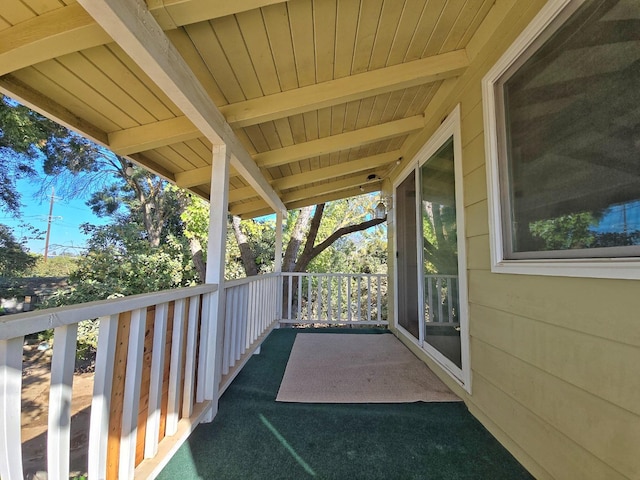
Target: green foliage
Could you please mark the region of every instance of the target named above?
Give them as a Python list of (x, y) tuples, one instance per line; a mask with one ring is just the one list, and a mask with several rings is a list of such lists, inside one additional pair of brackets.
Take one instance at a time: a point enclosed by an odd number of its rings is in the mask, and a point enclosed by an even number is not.
[(569, 214), (560, 216), (556, 218), (536, 221), (529, 224), (529, 229), (532, 236), (539, 241), (544, 250), (562, 250), (578, 248), (588, 248), (593, 246), (596, 240), (596, 235), (590, 228), (597, 224), (597, 220), (591, 212), (583, 212), (585, 213)]
[(137, 251), (121, 253), (113, 246), (100, 251), (92, 251), (79, 259), (77, 268), (71, 276), (69, 288), (54, 295), (47, 301), (47, 306), (58, 306), (74, 304), (114, 297), (140, 294), (192, 285), (196, 283), (195, 272), (189, 261), (190, 257), (184, 253), (184, 245), (173, 237), (167, 243), (155, 248), (150, 247), (146, 249), (139, 247)]
[(192, 195), (186, 194), (182, 191), (179, 191), (178, 187), (172, 186), (170, 188), (179, 195), (182, 195), (181, 200), (183, 206), (180, 218), (184, 224), (184, 235), (189, 239), (194, 238), (198, 239), (204, 250), (206, 250), (208, 236), (209, 218), (209, 204), (203, 200)]
[(32, 254), (32, 256), (36, 258), (36, 262), (32, 269), (28, 273), (29, 276), (38, 277), (68, 277), (75, 271), (80, 257), (75, 256), (63, 255), (48, 258), (45, 263), (43, 255), (36, 255)]
[(431, 274), (457, 274), (457, 228), (455, 208), (451, 206), (442, 205), (435, 203), (424, 202), (424, 206), (422, 218), (423, 228), (423, 253), (424, 257), (425, 271)]
[(29, 271), (36, 263), (36, 259), (27, 252), (23, 244), (19, 243), (15, 238), (10, 228), (0, 223), (0, 276), (10, 277), (17, 276)]

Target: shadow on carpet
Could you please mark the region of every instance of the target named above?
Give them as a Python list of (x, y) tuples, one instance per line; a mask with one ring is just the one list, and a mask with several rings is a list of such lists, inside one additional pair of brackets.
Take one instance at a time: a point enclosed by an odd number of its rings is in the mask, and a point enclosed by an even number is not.
[[(212, 423), (200, 425), (165, 468), (158, 479), (302, 479), (307, 478), (330, 479), (423, 479), (452, 480), (469, 479), (516, 480), (533, 478), (491, 435), (467, 410), (463, 403), (358, 404), (354, 405), (278, 403), (275, 400), (295, 337), (300, 330), (282, 329), (273, 331), (262, 346), (262, 353), (251, 359), (220, 400), (218, 415)], [(368, 329), (364, 330), (339, 330), (347, 333), (384, 333), (384, 330)], [(324, 332), (335, 332), (335, 329), (320, 329)]]

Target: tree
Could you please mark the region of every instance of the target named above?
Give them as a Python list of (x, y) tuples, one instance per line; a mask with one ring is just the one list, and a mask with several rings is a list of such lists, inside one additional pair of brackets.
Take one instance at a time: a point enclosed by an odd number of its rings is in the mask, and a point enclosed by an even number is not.
[[(345, 236), (357, 232), (361, 232), (385, 222), (387, 218), (377, 219), (365, 219), (371, 213), (368, 206), (371, 202), (370, 195), (356, 198), (301, 208), (297, 214), (291, 213), (287, 220), (288, 240), (283, 259), (282, 270), (286, 272), (304, 272), (315, 259)], [(255, 273), (256, 254), (250, 247), (250, 243), (245, 235), (241, 235), (240, 222), (237, 218), (234, 222), (234, 231), (238, 245), (244, 245), (241, 249), (243, 263), (248, 276)], [(325, 237), (324, 241), (317, 242), (319, 235)]]
[(65, 128), (3, 95), (0, 101), (0, 157), (2, 164), (0, 171), (0, 209), (15, 215), (19, 212), (21, 198), (15, 183), (22, 178), (32, 177), (37, 174), (36, 165), (37, 160), (56, 163), (64, 159), (70, 163), (76, 162), (78, 158), (85, 155), (88, 142), (78, 135), (72, 134)]
[(11, 277), (19, 275), (29, 270), (36, 264), (37, 258), (29, 254), (21, 243), (16, 240), (10, 229), (6, 225), (0, 224), (0, 276)]

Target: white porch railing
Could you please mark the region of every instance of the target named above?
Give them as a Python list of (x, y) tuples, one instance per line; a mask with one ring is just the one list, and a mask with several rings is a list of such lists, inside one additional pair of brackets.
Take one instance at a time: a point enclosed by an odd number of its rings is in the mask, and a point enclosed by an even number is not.
[(283, 296), (284, 297), (281, 323), (298, 324), (338, 324), (387, 325), (387, 276), (383, 274), (360, 274), (334, 273), (328, 274), (287, 272), (282, 274)]
[(425, 275), (425, 316), (427, 323), (452, 326), (459, 325), (458, 291), (459, 287), (457, 275)]
[[(89, 319), (100, 319), (88, 440), (88, 473), (90, 479), (141, 478), (154, 477), (202, 419), (212, 405), (212, 399), (206, 398), (206, 385), (213, 378), (220, 380), (218, 391), (220, 395), (268, 332), (277, 322), (279, 276), (269, 275), (226, 283), (227, 306), (223, 322), (216, 324), (209, 313), (210, 301), (218, 286), (206, 285), (7, 316), (0, 320), (0, 479), (7, 480), (24, 479), (21, 440), (21, 416), (24, 336), (54, 328), (50, 384), (48, 390), (47, 472), (50, 479), (69, 479), (72, 387), (74, 374), (78, 322)], [(210, 328), (218, 328), (216, 347), (207, 344)], [(215, 365), (210, 356), (217, 350)]]
[[(78, 323), (84, 320), (96, 319), (100, 322), (89, 430), (88, 471), (90, 478), (129, 478), (133, 476), (135, 467), (142, 459), (155, 456), (160, 441), (178, 431), (181, 423), (189, 423), (202, 414), (206, 404), (196, 401), (197, 392), (202, 389), (205, 356), (200, 333), (206, 327), (210, 297), (217, 289), (216, 284), (122, 298), (8, 316), (0, 321), (0, 476), (3, 480), (24, 479), (21, 443), (21, 399), (23, 342), (26, 335), (53, 328), (54, 332), (49, 394), (47, 443), (48, 479), (69, 479), (69, 465), (72, 390)], [(146, 345), (152, 358), (144, 358)], [(149, 379), (143, 386), (141, 378)]]
[[(207, 398), (208, 385), (217, 381), (219, 397), (277, 323), (387, 324), (386, 275), (284, 273), (251, 277), (226, 283), (221, 300), (225, 304), (224, 317), (215, 321), (210, 314), (210, 301), (218, 290), (216, 285), (206, 285), (7, 316), (0, 320), (0, 479), (6, 480), (24, 479), (21, 440), (21, 416), (24, 336), (54, 328), (50, 383), (48, 393), (47, 471), (49, 479), (69, 479), (70, 465), (71, 407), (78, 324), (82, 320), (99, 319), (100, 323), (88, 438), (88, 473), (90, 479), (154, 478), (180, 445), (206, 416), (217, 399)], [(283, 285), (285, 297), (291, 300), (283, 313)]]
[(225, 283), (225, 320), (223, 334), (224, 342), (222, 352), (222, 378), (220, 384), (220, 395), (224, 392), (244, 365), (252, 353), (258, 348), (262, 341), (277, 324), (280, 279), (278, 274), (268, 274), (231, 281)]

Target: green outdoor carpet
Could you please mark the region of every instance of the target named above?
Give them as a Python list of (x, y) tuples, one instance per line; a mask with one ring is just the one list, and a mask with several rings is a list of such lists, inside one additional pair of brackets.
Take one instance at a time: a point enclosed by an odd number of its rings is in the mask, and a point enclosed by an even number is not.
[[(298, 330), (282, 329), (273, 331), (262, 346), (262, 353), (251, 359), (220, 400), (218, 415), (212, 423), (200, 425), (176, 454), (158, 478), (163, 479), (332, 479), (426, 479), (443, 480), (466, 479), (517, 480), (534, 478), (469, 414), (463, 402), (441, 403), (376, 404), (316, 404), (280, 403), (275, 400), (293, 343)], [(340, 330), (348, 334), (358, 333), (386, 334), (384, 330), (368, 329)], [(336, 332), (336, 329), (303, 330), (303, 332)]]

